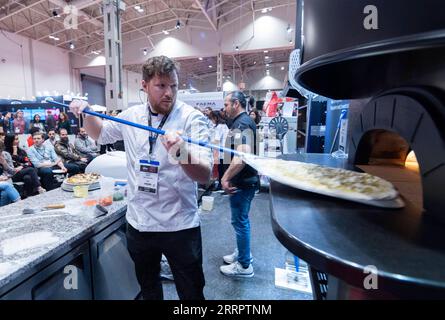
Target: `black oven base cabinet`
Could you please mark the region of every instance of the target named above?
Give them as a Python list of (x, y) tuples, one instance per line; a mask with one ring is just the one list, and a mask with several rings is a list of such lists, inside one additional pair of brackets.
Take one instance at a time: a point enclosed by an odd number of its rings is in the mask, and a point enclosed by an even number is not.
[(94, 300), (135, 299), (140, 291), (136, 278), (134, 266), (126, 248), (125, 229), (126, 225), (125, 216), (121, 218), (73, 249), (51, 264), (43, 268), (8, 292), (0, 297), (1, 300)]
[(87, 300), (92, 299), (91, 275), (89, 246), (88, 242), (85, 242), (72, 250), (56, 261), (44, 268), (28, 279), (1, 297), (2, 300)]
[(126, 227), (125, 216), (92, 238), (91, 237), (90, 242), (92, 265), (92, 273), (94, 293), (94, 299), (99, 300), (114, 300), (135, 299), (139, 293), (140, 289), (136, 277), (134, 264), (127, 249), (126, 235)]

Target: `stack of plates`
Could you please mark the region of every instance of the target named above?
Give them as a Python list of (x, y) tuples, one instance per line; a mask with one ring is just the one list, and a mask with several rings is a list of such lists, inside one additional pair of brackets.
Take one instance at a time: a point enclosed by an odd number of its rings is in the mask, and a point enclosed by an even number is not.
[[(73, 192), (73, 187), (77, 185), (82, 185), (80, 184), (72, 184), (68, 183), (66, 179), (65, 179), (62, 184), (61, 186), (62, 190), (70, 192)], [(95, 190), (100, 189), (100, 182), (98, 181), (91, 184), (89, 184), (89, 189), (87, 190), (91, 191)]]

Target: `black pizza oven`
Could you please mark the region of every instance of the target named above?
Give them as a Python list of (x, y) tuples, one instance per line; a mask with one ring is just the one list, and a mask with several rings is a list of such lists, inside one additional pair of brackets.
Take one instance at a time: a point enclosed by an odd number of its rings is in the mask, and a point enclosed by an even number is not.
[(419, 209), (424, 215), (445, 224), (445, 114), (445, 0), (305, 0), (304, 4), (302, 64), (295, 77), (302, 86), (309, 90), (333, 99), (352, 99), (349, 115), (349, 160), (359, 167), (371, 165), (403, 166), (409, 152), (414, 150), (419, 166), (419, 186), (421, 202)]

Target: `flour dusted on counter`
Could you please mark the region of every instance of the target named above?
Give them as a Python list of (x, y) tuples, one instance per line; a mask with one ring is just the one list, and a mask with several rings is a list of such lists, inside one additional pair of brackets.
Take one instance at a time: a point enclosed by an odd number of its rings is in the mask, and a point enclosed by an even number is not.
[(16, 237), (7, 239), (2, 241), (0, 245), (5, 256), (12, 255), (22, 251), (31, 249), (51, 244), (58, 241), (59, 239), (58, 237), (53, 235), (53, 233), (49, 232), (33, 232)]
[(0, 263), (0, 279), (9, 274), (10, 274), (11, 270), (15, 267), (13, 263), (7, 262), (3, 262), (5, 263)]

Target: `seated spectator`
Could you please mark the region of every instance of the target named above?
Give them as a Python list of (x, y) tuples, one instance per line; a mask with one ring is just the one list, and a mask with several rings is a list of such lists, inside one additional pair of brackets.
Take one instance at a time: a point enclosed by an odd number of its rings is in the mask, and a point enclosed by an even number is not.
[(3, 154), (3, 148), (4, 146), (2, 141), (0, 144), (0, 206), (3, 206), (13, 202), (20, 201), (20, 195), (11, 182), (10, 175), (15, 171), (8, 164)]
[(45, 122), (46, 130), (48, 132), (52, 130), (56, 130), (57, 126), (57, 122), (54, 116), (50, 110), (47, 110), (47, 114)]
[(24, 134), (26, 131), (26, 121), (24, 117), (24, 112), (21, 110), (17, 110), (15, 117), (15, 118), (13, 121), (13, 132), (17, 134)]
[(61, 129), (65, 129), (68, 133), (68, 134), (72, 134), (71, 127), (71, 123), (66, 113), (62, 112), (61, 112), (59, 116), (59, 120), (57, 128), (58, 132), (59, 130), (59, 135)]
[(56, 137), (56, 133), (54, 129), (50, 129), (52, 130), (48, 130), (48, 138), (45, 140), (44, 145), (50, 147), (54, 147), (55, 143), (59, 140)]
[(71, 167), (78, 173), (84, 173), (88, 162), (88, 159), (80, 155), (76, 150), (73, 145), (69, 142), (68, 133), (66, 129), (61, 129), (59, 133), (60, 137), (60, 140), (56, 142), (54, 148), (56, 152), (62, 159), (64, 164), (67, 168)]
[(27, 143), (28, 147), (31, 147), (34, 143), (33, 138), (33, 134), (36, 132), (41, 132), (41, 130), (37, 127), (32, 127), (29, 132), (29, 135), (27, 139)]
[(81, 156), (87, 158), (89, 164), (99, 153), (99, 149), (95, 143), (88, 135), (86, 131), (82, 126), (79, 130), (79, 133), (75, 141), (74, 145), (76, 150), (79, 154)]
[[(41, 185), (36, 168), (32, 167), (32, 165), (25, 150), (24, 150), (19, 147), (19, 136), (10, 133), (5, 137), (4, 150), (4, 156), (9, 166), (14, 169), (14, 173), (10, 175), (13, 182), (24, 182), (25, 197), (32, 196), (46, 191)], [(0, 150), (1, 148), (1, 142), (0, 144)]]
[(6, 180), (10, 180), (8, 179), (15, 173), (14, 169), (8, 162), (5, 156), (6, 154), (6, 152), (4, 152), (4, 142), (2, 141), (0, 141), (0, 175), (1, 175), (7, 178)]
[(7, 182), (10, 179), (4, 175), (0, 176), (0, 207), (11, 203), (19, 201), (21, 199), (19, 193), (11, 183)]
[(41, 119), (39, 114), (35, 114), (32, 121), (31, 121), (29, 130), (31, 131), (32, 128), (39, 128), (40, 131), (46, 133), (45, 124)]
[(0, 141), (2, 141), (3, 142), (5, 138), (5, 133), (4, 132), (0, 132)]
[(67, 172), (72, 175), (77, 173), (76, 168), (70, 167), (65, 167), (62, 161), (56, 154), (54, 148), (49, 147), (44, 145), (43, 133), (37, 132), (33, 134), (34, 145), (28, 149), (28, 154), (29, 158), (34, 167), (38, 169), (38, 174), (41, 179), (41, 183), (44, 189), (50, 190), (55, 189), (53, 169), (60, 169), (64, 172)]

